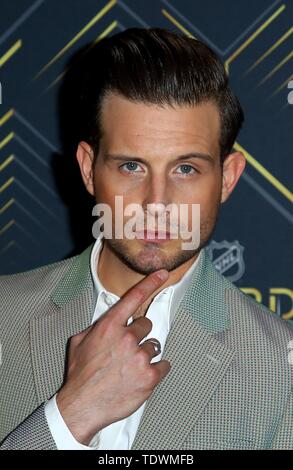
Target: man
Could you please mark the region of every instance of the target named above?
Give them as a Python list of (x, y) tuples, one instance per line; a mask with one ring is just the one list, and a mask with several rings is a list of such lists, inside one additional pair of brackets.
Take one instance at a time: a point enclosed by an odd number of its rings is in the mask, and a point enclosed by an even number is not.
[[(134, 203), (142, 207), (144, 217), (148, 216), (157, 223), (163, 208), (170, 204), (188, 204), (188, 228), (192, 218), (191, 205), (200, 204), (200, 243), (191, 249), (182, 249), (182, 236), (172, 239), (168, 231), (164, 240), (156, 224), (152, 232), (143, 230), (140, 238), (101, 236), (79, 256), (25, 273), (1, 277), (1, 339), (3, 355), (0, 371), (1, 405), (0, 439), (5, 449), (293, 449), (292, 369), (288, 360), (288, 344), (293, 336), (291, 326), (245, 295), (215, 270), (204, 249), (213, 231), (220, 205), (228, 199), (245, 168), (245, 157), (239, 152), (233, 152), (233, 145), (244, 118), (240, 105), (230, 89), (223, 65), (212, 51), (202, 42), (160, 29), (140, 29), (132, 28), (100, 42), (93, 54), (92, 67), (87, 72), (82, 93), (83, 127), (77, 150), (77, 158), (85, 186), (98, 204), (102, 203), (114, 210), (116, 197), (123, 197), (123, 209)], [(123, 226), (129, 221), (130, 213), (123, 212)], [(113, 218), (113, 228), (117, 229), (117, 219)], [(68, 357), (65, 349), (69, 340)]]

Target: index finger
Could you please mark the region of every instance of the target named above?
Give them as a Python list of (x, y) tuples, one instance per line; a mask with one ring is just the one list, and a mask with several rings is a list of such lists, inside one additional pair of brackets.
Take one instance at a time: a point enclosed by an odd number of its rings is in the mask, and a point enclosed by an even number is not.
[(111, 308), (107, 315), (112, 317), (113, 321), (117, 321), (120, 325), (125, 326), (128, 320), (145, 301), (168, 279), (169, 275), (168, 271), (164, 269), (161, 269), (147, 276), (130, 289), (127, 293), (123, 295), (121, 299)]

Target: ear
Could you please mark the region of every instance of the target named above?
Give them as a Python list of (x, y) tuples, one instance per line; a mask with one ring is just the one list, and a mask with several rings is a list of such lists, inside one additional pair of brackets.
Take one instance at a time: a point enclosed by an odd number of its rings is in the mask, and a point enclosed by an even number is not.
[(94, 154), (92, 147), (84, 141), (79, 142), (76, 155), (79, 165), (83, 181), (88, 192), (92, 195), (94, 195), (93, 173), (92, 168), (93, 164)]
[(240, 152), (235, 152), (228, 155), (225, 159), (223, 163), (222, 185), (221, 202), (222, 203), (226, 201), (232, 192), (245, 168), (246, 162), (245, 156)]

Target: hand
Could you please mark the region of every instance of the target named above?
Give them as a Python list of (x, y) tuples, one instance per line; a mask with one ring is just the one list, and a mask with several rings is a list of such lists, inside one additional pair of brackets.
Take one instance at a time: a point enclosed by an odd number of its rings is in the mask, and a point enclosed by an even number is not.
[(76, 439), (83, 444), (87, 445), (95, 434), (105, 427), (134, 413), (149, 397), (158, 383), (169, 373), (171, 367), (169, 361), (163, 360), (150, 364), (151, 359), (157, 355), (153, 344), (149, 341), (139, 344), (150, 332), (152, 328), (152, 322), (144, 316), (139, 317), (127, 326), (127, 321), (139, 308), (147, 302), (150, 296), (164, 284), (170, 274), (165, 270), (161, 270), (149, 275), (132, 288), (110, 309), (97, 321), (87, 329), (71, 338), (69, 346), (69, 350), (66, 381), (57, 395), (57, 404), (60, 412), (66, 424)]

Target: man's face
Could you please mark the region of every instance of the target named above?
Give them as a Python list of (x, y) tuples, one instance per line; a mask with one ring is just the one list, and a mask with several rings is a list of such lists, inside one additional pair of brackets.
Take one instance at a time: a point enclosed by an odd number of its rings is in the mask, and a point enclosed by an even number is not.
[[(223, 176), (220, 160), (219, 138), (220, 132), (220, 121), (218, 109), (212, 102), (206, 102), (193, 107), (181, 106), (175, 108), (132, 102), (121, 96), (112, 94), (104, 100), (101, 121), (103, 132), (99, 152), (92, 173), (88, 166), (80, 161), (88, 159), (80, 147), (78, 157), (80, 165), (88, 169), (88, 174), (84, 175), (87, 170), (81, 169), (88, 190), (95, 195), (96, 202), (108, 204), (115, 214), (115, 196), (123, 196), (123, 208), (132, 203), (140, 204), (144, 211), (146, 221), (147, 216), (154, 221), (158, 219), (154, 211), (148, 210), (149, 204), (188, 204), (189, 212), (188, 229), (192, 229), (191, 204), (200, 204), (200, 247), (192, 250), (183, 250), (179, 231), (179, 239), (166, 239), (159, 243), (146, 239), (109, 239), (105, 241), (113, 252), (129, 267), (139, 273), (145, 275), (161, 268), (173, 270), (192, 258), (208, 240), (214, 228), (221, 200), (223, 200), (222, 182)], [(85, 152), (92, 157), (92, 152)], [(126, 216), (124, 222), (131, 218)]]

